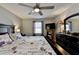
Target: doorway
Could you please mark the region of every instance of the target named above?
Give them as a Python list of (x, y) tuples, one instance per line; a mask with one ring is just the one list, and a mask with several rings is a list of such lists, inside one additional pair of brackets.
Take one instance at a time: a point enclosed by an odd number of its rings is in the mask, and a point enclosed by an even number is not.
[(33, 24), (33, 35), (43, 35), (43, 21), (34, 21)]

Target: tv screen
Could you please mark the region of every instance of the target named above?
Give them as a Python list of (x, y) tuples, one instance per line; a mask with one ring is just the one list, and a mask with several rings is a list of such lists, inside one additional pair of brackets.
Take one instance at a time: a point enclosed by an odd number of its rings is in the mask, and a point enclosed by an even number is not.
[(49, 27), (49, 29), (55, 29), (56, 28), (55, 23), (48, 23), (50, 24), (46, 24), (46, 28)]

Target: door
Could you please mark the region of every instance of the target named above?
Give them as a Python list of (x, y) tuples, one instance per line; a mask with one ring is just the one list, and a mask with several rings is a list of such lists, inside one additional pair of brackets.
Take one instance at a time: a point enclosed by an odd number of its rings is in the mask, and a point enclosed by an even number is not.
[(43, 33), (43, 22), (41, 21), (34, 21), (34, 26), (33, 24), (34, 29), (33, 33), (34, 31), (34, 35), (42, 35)]

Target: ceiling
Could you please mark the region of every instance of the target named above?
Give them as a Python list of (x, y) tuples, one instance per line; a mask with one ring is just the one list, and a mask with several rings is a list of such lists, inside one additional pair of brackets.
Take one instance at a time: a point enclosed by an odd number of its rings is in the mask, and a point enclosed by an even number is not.
[[(28, 13), (32, 11), (32, 9), (27, 7), (21, 6), (18, 3), (1, 3), (0, 6), (4, 7), (6, 9), (15, 15), (17, 15), (19, 17), (23, 19), (26, 19), (26, 18), (46, 18), (46, 17), (52, 17), (57, 15), (59, 15), (65, 12), (66, 11), (70, 8), (72, 9), (73, 7), (72, 6), (73, 4), (72, 3), (40, 3), (40, 6), (55, 6), (55, 8), (54, 9), (42, 10), (43, 13), (45, 15), (41, 16), (37, 13), (29, 15)], [(35, 3), (23, 3), (27, 5), (30, 5), (30, 6), (35, 6)], [(79, 5), (79, 4), (78, 5)], [(72, 7), (72, 8), (71, 8)], [(78, 7), (77, 7), (78, 8)], [(78, 9), (79, 10), (79, 9)], [(73, 10), (72, 11), (73, 11)], [(70, 12), (71, 12), (71, 11)]]

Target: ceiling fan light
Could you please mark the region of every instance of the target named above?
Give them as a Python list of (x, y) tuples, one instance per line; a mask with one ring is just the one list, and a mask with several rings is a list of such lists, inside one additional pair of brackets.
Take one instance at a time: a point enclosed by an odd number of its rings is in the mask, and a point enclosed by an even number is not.
[(34, 10), (35, 12), (39, 12), (40, 11), (39, 8), (35, 8)]

